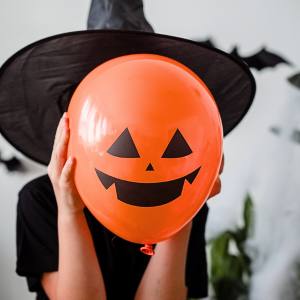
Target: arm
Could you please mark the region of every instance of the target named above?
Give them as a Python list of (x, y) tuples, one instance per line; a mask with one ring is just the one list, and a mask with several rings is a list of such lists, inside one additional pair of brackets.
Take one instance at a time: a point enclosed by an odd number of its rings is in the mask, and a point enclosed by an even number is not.
[(101, 271), (95, 251), (91, 235), (83, 211), (84, 206), (75, 186), (73, 181), (75, 161), (70, 157), (66, 162), (67, 154), (67, 148), (69, 137), (68, 119), (65, 115), (60, 122), (56, 134), (51, 160), (48, 169), (48, 173), (51, 180), (57, 201), (58, 211), (58, 228), (59, 250), (59, 263), (58, 272), (44, 273), (41, 280), (44, 289), (51, 300), (70, 299), (74, 300), (95, 299), (99, 300), (106, 299), (104, 283)]
[[(188, 246), (192, 223), (192, 221), (176, 234), (168, 240), (158, 243), (155, 250), (155, 254), (151, 259), (144, 274), (137, 290), (135, 300), (182, 300), (187, 299), (187, 289), (185, 285), (185, 269)], [(219, 177), (218, 177), (210, 194), (210, 198), (218, 194), (221, 189), (221, 182)], [(219, 173), (221, 174), (223, 170), (224, 159), (223, 157)]]
[(169, 300), (182, 300), (187, 298), (187, 289), (185, 285), (185, 267), (188, 245), (192, 222), (191, 222), (170, 239), (157, 244), (155, 251), (155, 255), (151, 258), (137, 291), (135, 299), (138, 300), (142, 299)]

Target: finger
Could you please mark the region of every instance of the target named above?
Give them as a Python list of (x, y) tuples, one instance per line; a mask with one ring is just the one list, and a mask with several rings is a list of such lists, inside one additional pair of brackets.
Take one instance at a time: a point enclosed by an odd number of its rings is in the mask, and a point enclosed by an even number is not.
[(68, 146), (70, 135), (70, 131), (68, 127), (66, 127), (64, 128), (55, 150), (55, 161), (57, 165), (60, 169), (62, 169), (66, 161), (67, 157)]
[(66, 116), (64, 122), (60, 137), (59, 138), (57, 142), (56, 149), (56, 151), (60, 152), (60, 153), (65, 150), (66, 150), (68, 144), (69, 138), (69, 132), (70, 134), (68, 119)]
[(211, 198), (215, 196), (220, 193), (221, 189), (221, 181), (219, 177), (218, 177), (215, 182), (213, 187), (210, 193), (209, 198)]
[(66, 113), (64, 113), (59, 122), (56, 132), (54, 141), (53, 148), (55, 148), (61, 136), (63, 129), (64, 126), (66, 121)]
[(60, 174), (64, 165), (66, 161), (67, 155), (68, 146), (70, 134), (70, 131), (68, 126), (67, 119), (66, 119), (62, 129), (61, 135), (58, 140), (56, 145), (52, 153), (51, 162), (54, 168), (56, 173)]
[(62, 170), (61, 175), (61, 181), (63, 185), (69, 187), (73, 185), (74, 184), (73, 179), (74, 181), (75, 164), (75, 160), (74, 158), (70, 156), (67, 160)]
[(62, 197), (67, 201), (64, 203), (68, 203), (68, 212), (71, 209), (72, 212), (77, 211), (82, 211), (85, 205), (84, 204), (79, 194), (74, 181), (76, 162), (75, 158), (71, 157), (69, 157), (64, 166), (61, 174), (60, 181), (60, 186), (62, 189)]

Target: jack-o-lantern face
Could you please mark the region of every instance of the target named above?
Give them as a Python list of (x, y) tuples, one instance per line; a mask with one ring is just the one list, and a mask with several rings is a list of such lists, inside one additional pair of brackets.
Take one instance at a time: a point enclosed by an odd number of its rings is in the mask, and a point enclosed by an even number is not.
[(140, 54), (124, 56), (108, 61), (95, 69), (82, 81), (72, 97), (69, 108), (70, 128), (71, 132), (69, 151), (77, 160), (75, 175), (75, 183), (82, 198), (88, 208), (101, 223), (116, 234), (130, 241), (140, 243), (153, 243), (166, 239), (179, 230), (193, 217), (205, 202), (217, 177), (222, 155), (222, 127), (218, 111), (213, 98), (205, 85), (193, 72), (176, 61), (157, 55)]
[[(119, 200), (132, 205), (147, 207), (165, 204), (175, 199), (181, 195), (185, 179), (191, 184), (192, 184), (200, 169), (200, 166), (197, 169), (186, 175), (178, 178), (163, 182), (151, 183), (147, 183), (133, 182), (116, 178), (96, 169), (96, 172), (101, 182), (106, 189), (110, 188), (115, 183), (117, 197)], [(127, 127), (123, 132), (109, 149), (107, 152), (116, 157), (131, 158), (139, 158), (140, 156), (128, 129)], [(192, 151), (179, 130), (177, 129), (162, 156), (162, 158), (177, 158), (186, 156), (192, 153)], [(155, 171), (152, 164), (150, 162), (144, 171)]]

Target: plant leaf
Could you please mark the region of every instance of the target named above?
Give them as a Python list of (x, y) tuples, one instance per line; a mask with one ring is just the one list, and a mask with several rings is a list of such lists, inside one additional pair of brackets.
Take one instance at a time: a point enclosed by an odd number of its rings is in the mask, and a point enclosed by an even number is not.
[(248, 193), (246, 196), (244, 207), (243, 218), (244, 216), (244, 229), (246, 234), (246, 238), (253, 234), (254, 213), (253, 202), (251, 197)]

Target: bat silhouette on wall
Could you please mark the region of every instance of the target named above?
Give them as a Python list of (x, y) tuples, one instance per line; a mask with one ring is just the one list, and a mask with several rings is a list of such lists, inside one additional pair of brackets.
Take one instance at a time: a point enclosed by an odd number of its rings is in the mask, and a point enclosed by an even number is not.
[(213, 41), (211, 40), (213, 39), (205, 39), (207, 40), (199, 41), (201, 40), (196, 40), (197, 42), (203, 45), (208, 46), (212, 48), (216, 48), (216, 47)]
[[(251, 68), (258, 69), (256, 70), (261, 70), (268, 67), (274, 67), (281, 63), (285, 63), (286, 64), (291, 65), (291, 63), (281, 56), (272, 52), (269, 51), (264, 47), (260, 50), (254, 54), (249, 56), (242, 56), (240, 55), (238, 50), (238, 46), (234, 46), (234, 47), (230, 53), (230, 54), (239, 59), (243, 61)], [(217, 48), (218, 48), (212, 40), (211, 38), (202, 41), (200, 40), (195, 40), (199, 43), (210, 47)]]
[(300, 144), (300, 130), (298, 129), (294, 129), (291, 136), (292, 141), (298, 144)]
[(291, 84), (300, 89), (300, 72), (298, 73), (297, 73), (289, 77), (288, 76), (288, 80)]
[[(290, 140), (295, 143), (298, 144), (300, 144), (300, 129), (293, 129), (293, 130), (290, 136)], [(271, 126), (269, 129), (271, 133), (277, 136), (280, 136), (283, 129), (277, 126)]]
[(271, 133), (273, 133), (275, 135), (279, 136), (281, 133), (281, 128), (277, 126), (271, 126), (269, 129)]
[(0, 154), (0, 163), (3, 163), (6, 167), (8, 171), (24, 171), (24, 168), (22, 164), (19, 159), (15, 158), (17, 157), (13, 157), (11, 158), (6, 160), (1, 157), (1, 152)]
[(258, 70), (261, 70), (268, 67), (274, 67), (281, 63), (284, 63), (290, 65), (292, 64), (289, 62), (284, 58), (278, 55), (263, 48), (259, 51), (253, 55), (244, 57), (240, 56), (239, 52), (238, 51), (238, 47), (235, 46), (231, 52), (230, 54), (234, 56), (239, 59), (243, 60), (250, 68), (254, 68)]

